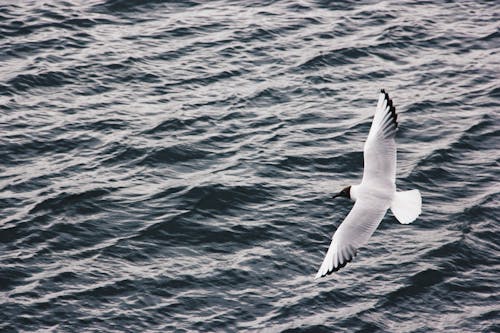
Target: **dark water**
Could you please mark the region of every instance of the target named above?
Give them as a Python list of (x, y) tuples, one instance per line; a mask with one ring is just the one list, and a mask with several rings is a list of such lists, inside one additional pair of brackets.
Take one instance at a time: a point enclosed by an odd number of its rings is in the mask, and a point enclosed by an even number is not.
[[(8, 1), (0, 6), (0, 331), (103, 332), (182, 331), (353, 332), (500, 332), (499, 146), (500, 118), (500, 5), (494, 1), (421, 2), (235, 1)], [(389, 91), (399, 111), (397, 186), (401, 189), (419, 188), (423, 196), (423, 215), (411, 225), (400, 225), (389, 212), (370, 242), (346, 268), (321, 281), (313, 280), (334, 231), (353, 205), (346, 201), (331, 201), (331, 194), (359, 180), (362, 173), (362, 150), (380, 88)]]

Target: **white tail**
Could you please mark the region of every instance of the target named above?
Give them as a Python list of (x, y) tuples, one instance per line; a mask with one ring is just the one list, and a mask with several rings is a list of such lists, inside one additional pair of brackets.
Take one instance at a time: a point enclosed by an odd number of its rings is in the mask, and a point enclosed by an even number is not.
[(421, 213), (421, 209), (422, 201), (420, 193), (418, 190), (409, 190), (411, 191), (396, 192), (391, 204), (391, 210), (393, 214), (398, 220), (401, 224), (408, 224), (414, 221)]

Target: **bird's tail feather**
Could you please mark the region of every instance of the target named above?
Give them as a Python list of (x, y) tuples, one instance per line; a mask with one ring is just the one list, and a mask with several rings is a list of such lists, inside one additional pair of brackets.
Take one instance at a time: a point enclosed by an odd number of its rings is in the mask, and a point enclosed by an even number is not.
[(408, 224), (412, 222), (420, 215), (422, 202), (421, 196), (419, 190), (409, 190), (411, 191), (396, 192), (391, 204), (391, 210), (393, 214), (401, 224)]

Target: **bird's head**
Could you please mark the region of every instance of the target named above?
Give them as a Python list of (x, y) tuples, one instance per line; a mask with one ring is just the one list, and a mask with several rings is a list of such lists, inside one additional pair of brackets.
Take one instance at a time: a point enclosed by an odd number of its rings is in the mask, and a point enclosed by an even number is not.
[(351, 199), (351, 186), (347, 186), (338, 193), (333, 196), (333, 198), (341, 197), (345, 197), (349, 199)]

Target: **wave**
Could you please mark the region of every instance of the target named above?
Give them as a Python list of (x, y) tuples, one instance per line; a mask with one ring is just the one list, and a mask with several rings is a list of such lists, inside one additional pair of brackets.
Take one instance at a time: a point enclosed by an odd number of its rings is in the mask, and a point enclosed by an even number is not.
[[(495, 331), (498, 268), (497, 111), (500, 93), (497, 83), (498, 25), (493, 2), (448, 3), (407, 1), (401, 4), (317, 1), (299, 3), (287, 0), (210, 2), (157, 0), (147, 1), (108, 0), (87, 2), (16, 3), (0, 6), (0, 59), (4, 62), (0, 75), (0, 287), (2, 291), (0, 331), (317, 331)], [(423, 214), (411, 225), (399, 225), (390, 214), (352, 264), (326, 279), (313, 281), (314, 274), (333, 234), (352, 206), (352, 202), (331, 200), (331, 192), (360, 179), (363, 168), (362, 146), (368, 132), (378, 92), (381, 87), (392, 93), (402, 121), (398, 135), (398, 189), (419, 188), (423, 198)]]

